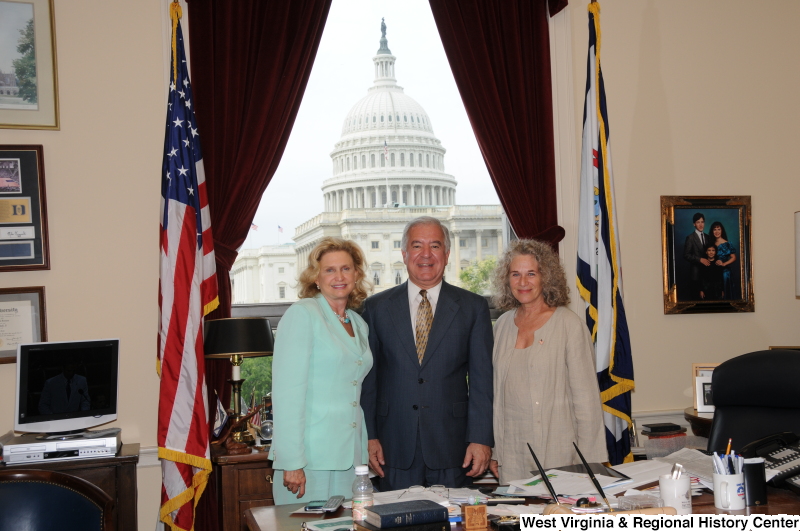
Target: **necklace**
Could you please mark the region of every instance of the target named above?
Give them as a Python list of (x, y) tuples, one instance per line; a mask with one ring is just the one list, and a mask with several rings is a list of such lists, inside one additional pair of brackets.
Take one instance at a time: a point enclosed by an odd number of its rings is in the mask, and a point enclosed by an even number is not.
[(350, 320), (348, 316), (347, 317), (347, 313), (346, 309), (344, 312), (344, 316), (340, 315), (333, 310), (332, 310), (334, 314), (335, 314), (337, 318), (343, 325), (345, 324), (349, 324)]

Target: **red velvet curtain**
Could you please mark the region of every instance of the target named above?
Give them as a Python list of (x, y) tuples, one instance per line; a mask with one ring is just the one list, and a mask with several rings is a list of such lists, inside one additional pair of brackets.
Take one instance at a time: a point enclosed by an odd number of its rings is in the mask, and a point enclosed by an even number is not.
[[(202, 140), (204, 162), (215, 249), (220, 305), (207, 319), (231, 317), (230, 270), (250, 227), (264, 191), (278, 167), (295, 120), (311, 71), (332, 0), (189, 0), (189, 16), (191, 74), (197, 119)], [(208, 361), (206, 365), (210, 421), (216, 408), (215, 390), (224, 404), (229, 404), (231, 367), (229, 361)], [(213, 479), (198, 506), (197, 529), (218, 530), (216, 490)]]
[(457, 85), (490, 175), (513, 228), (519, 237), (542, 239), (555, 247), (565, 234), (557, 219), (550, 52), (549, 44), (548, 13), (555, 14), (567, 5), (567, 0), (429, 0), (438, 29)]

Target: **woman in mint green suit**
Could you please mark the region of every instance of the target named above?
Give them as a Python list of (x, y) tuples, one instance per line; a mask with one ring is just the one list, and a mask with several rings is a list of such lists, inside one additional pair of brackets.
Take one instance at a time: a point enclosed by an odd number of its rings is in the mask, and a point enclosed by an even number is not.
[(363, 254), (356, 243), (336, 238), (324, 238), (310, 254), (308, 267), (300, 275), (299, 300), (286, 311), (278, 326), (273, 357), (273, 390), (274, 434), (270, 454), (275, 472), (274, 500), (277, 505), (326, 499), (334, 495), (349, 496), (354, 478), (354, 466), (368, 463), (367, 437), (360, 400), (361, 384), (374, 363), (368, 341), (368, 327), (362, 318), (351, 309), (360, 306), (366, 297), (369, 285), (365, 279)]

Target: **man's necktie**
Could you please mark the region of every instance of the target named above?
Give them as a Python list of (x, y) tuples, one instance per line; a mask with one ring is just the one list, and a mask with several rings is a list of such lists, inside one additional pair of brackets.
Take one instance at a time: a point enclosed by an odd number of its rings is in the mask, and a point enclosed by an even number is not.
[(416, 318), (416, 346), (419, 363), (421, 364), (424, 356), (433, 319), (433, 315), (431, 305), (427, 298), (427, 290), (421, 290), (420, 293), (422, 300), (419, 305)]

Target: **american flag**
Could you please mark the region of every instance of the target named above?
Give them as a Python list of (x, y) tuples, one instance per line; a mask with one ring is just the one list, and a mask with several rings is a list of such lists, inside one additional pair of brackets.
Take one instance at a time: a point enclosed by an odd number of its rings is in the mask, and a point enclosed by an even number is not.
[(251, 224), (251, 230), (257, 231), (258, 230), (258, 226), (256, 224), (252, 223)]
[(162, 498), (159, 519), (176, 530), (191, 530), (194, 526), (194, 508), (204, 490), (211, 470), (203, 343), (203, 317), (218, 306), (215, 260), (199, 135), (193, 109), (193, 96), (186, 63), (178, 8), (173, 10), (173, 50), (162, 173), (162, 195), (160, 229), (159, 351), (157, 368), (161, 379), (158, 418), (158, 452), (162, 468)]
[(279, 233), (283, 233), (283, 228), (279, 225), (278, 224), (278, 229)]

